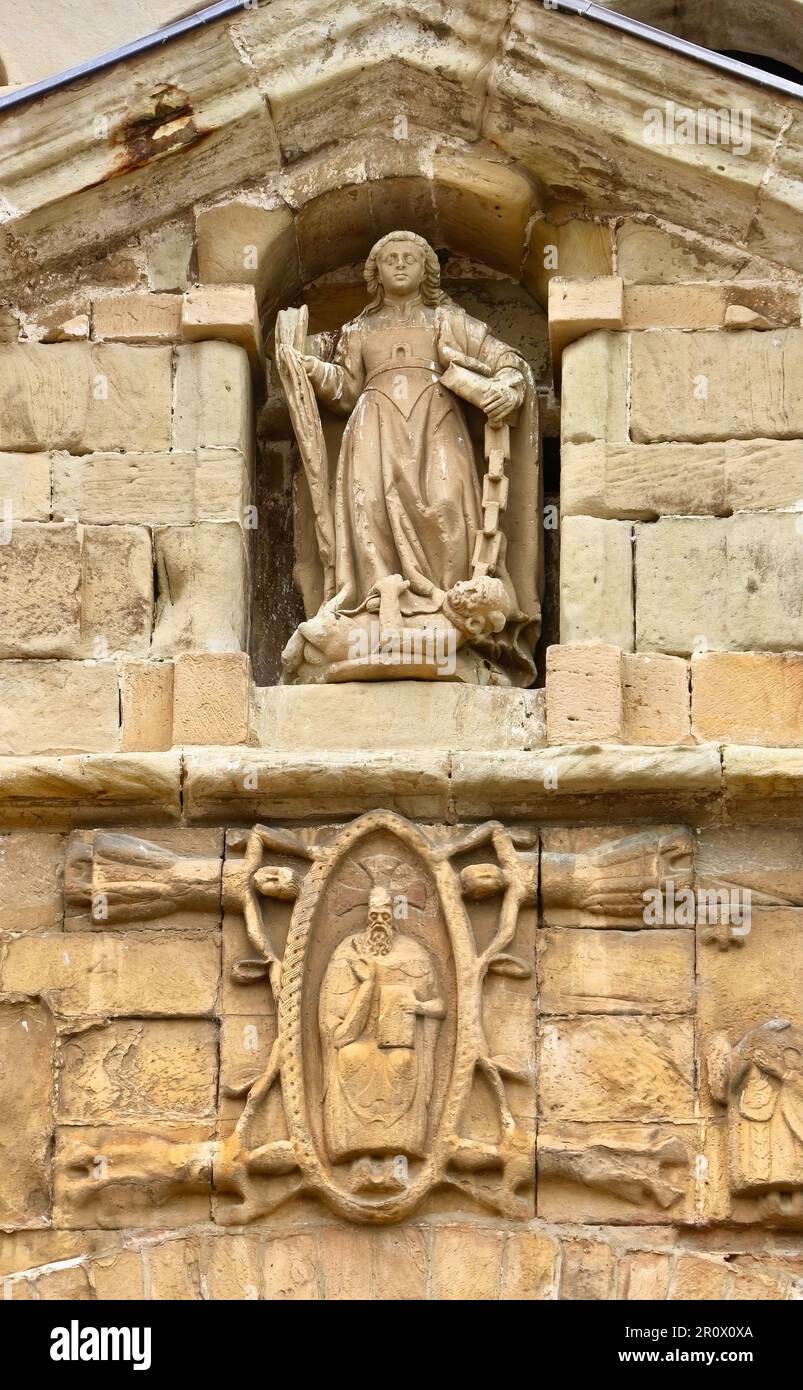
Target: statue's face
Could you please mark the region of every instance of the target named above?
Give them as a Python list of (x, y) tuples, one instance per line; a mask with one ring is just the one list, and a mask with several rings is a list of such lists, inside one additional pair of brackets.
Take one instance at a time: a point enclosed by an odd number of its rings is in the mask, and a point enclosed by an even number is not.
[(381, 283), (385, 292), (394, 295), (414, 293), (420, 286), (424, 275), (425, 255), (424, 249), (410, 241), (394, 241), (387, 244), (378, 255), (377, 266)]
[(393, 933), (392, 917), (391, 908), (372, 908), (367, 915), (367, 933), (369, 946), (373, 949), (386, 951), (389, 947)]

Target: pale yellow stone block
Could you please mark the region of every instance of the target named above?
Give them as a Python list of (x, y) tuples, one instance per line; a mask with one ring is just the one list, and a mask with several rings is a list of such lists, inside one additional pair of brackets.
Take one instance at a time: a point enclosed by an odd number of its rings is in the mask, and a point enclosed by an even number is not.
[(172, 747), (173, 697), (174, 670), (171, 662), (128, 661), (122, 665), (120, 679), (122, 726), (121, 735), (121, 752), (163, 751)]
[(576, 645), (553, 646), (547, 649), (546, 694), (547, 726), (547, 740), (549, 744), (622, 741), (623, 732), (623, 711), (620, 648), (609, 645)]
[(94, 300), (92, 308), (93, 336), (96, 341), (112, 340), (131, 343), (156, 344), (177, 341), (180, 335), (182, 304), (181, 296), (170, 294), (128, 293)]
[(614, 645), (625, 651), (632, 650), (634, 643), (633, 557), (632, 528), (628, 522), (578, 516), (564, 517), (561, 530), (560, 577), (560, 635), (562, 643), (589, 643)]
[(219, 745), (240, 744), (248, 742), (251, 683), (250, 657), (243, 652), (231, 653), (182, 653), (176, 657), (174, 669), (173, 744)]
[(623, 653), (622, 660), (623, 726), (625, 742), (641, 745), (683, 744), (690, 742), (690, 696), (688, 663), (683, 659), (662, 654)]

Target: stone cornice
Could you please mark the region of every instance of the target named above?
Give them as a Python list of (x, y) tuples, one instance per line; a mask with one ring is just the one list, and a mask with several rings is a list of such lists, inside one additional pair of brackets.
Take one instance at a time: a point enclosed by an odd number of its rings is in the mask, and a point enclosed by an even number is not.
[(423, 820), (484, 819), (491, 816), (528, 819), (609, 822), (615, 819), (687, 820), (696, 824), (727, 822), (733, 813), (743, 820), (798, 819), (803, 791), (803, 750), (705, 745), (692, 748), (589, 745), (543, 748), (529, 752), (469, 753), (430, 752), (419, 757), (408, 751), (323, 753), (301, 748), (295, 753), (275, 754), (266, 749), (205, 747), (172, 750), (168, 753), (112, 753), (0, 759), (0, 826), (57, 829), (104, 824), (241, 823), (256, 820), (331, 820), (383, 806)]
[[(464, 0), (443, 10), (437, 24), (425, 23), (412, 7), (361, 0), (345, 8), (308, 0), (303, 5), (268, 5), (180, 39), (11, 112), (2, 122), (0, 276), (9, 286), (67, 260), (89, 260), (146, 226), (249, 183), (264, 206), (289, 196), (295, 170), (343, 149), (348, 154), (328, 176), (341, 186), (399, 176), (432, 177), (433, 155), (456, 141), (477, 149), (482, 160), (509, 162), (550, 200), (585, 204), (591, 211), (655, 216), (743, 247), (756, 255), (803, 270), (801, 147), (803, 143), (803, 106), (646, 44), (537, 5)], [(644, 111), (670, 101), (682, 106), (749, 110), (751, 123), (750, 149), (741, 155), (724, 145), (645, 144)], [(527, 252), (523, 219), (521, 256)]]

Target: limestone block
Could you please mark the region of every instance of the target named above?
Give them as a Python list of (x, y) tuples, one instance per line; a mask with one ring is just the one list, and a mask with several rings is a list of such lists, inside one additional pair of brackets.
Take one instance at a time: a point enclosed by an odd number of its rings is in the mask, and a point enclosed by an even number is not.
[(630, 430), (634, 441), (644, 443), (671, 439), (695, 441), (756, 438), (792, 438), (803, 434), (803, 399), (798, 386), (803, 368), (803, 329), (786, 327), (769, 333), (744, 331), (738, 333), (676, 332), (633, 334)]
[(127, 752), (167, 750), (172, 746), (173, 694), (174, 671), (172, 662), (127, 661), (122, 665), (120, 677), (121, 719), (121, 751)]
[(167, 1015), (209, 1017), (214, 1013), (219, 975), (219, 948), (214, 938), (147, 939), (102, 933), (76, 933), (69, 936), (27, 936), (10, 942), (0, 973), (0, 982), (5, 992), (42, 996), (51, 1002), (55, 1012), (66, 1017), (135, 1015), (147, 1017)]
[(646, 1016), (631, 1015), (547, 1021), (542, 1025), (539, 1055), (539, 1107), (544, 1118), (581, 1121), (628, 1120), (647, 1122), (688, 1121), (693, 1117), (694, 1075), (694, 1042), (692, 1021), (659, 1019)]
[(188, 650), (235, 651), (243, 648), (246, 628), (246, 563), (244, 537), (239, 523), (201, 523), (192, 527), (165, 527), (154, 530), (154, 545), (157, 574), (157, 596), (152, 649), (154, 656), (167, 657)]
[(0, 755), (35, 754), (112, 751), (118, 748), (120, 739), (118, 681), (113, 664), (72, 661), (9, 661), (0, 663)]
[(499, 1232), (467, 1226), (463, 1227), (440, 1227), (433, 1230), (432, 1259), (432, 1297), (441, 1301), (468, 1300), (498, 1300), (504, 1236)]
[(96, 341), (113, 340), (132, 343), (155, 344), (177, 341), (180, 334), (182, 306), (181, 296), (173, 294), (127, 293), (93, 300), (93, 336)]
[(632, 528), (627, 522), (603, 520), (592, 517), (571, 516), (564, 518), (561, 530), (560, 583), (560, 630), (562, 643), (607, 643), (629, 651), (633, 649), (633, 625)]
[(567, 347), (562, 360), (561, 424), (562, 444), (576, 444), (601, 440), (623, 444), (628, 441), (627, 398), (628, 338), (626, 334), (598, 331)]
[(721, 327), (724, 323), (728, 299), (725, 286), (714, 283), (628, 285), (624, 291), (623, 326), (630, 330), (642, 330), (651, 328), (688, 330)]
[(55, 1050), (55, 1032), (50, 1012), (42, 1003), (33, 1001), (0, 1003), (0, 1150), (3, 1156), (3, 1181), (0, 1190), (0, 1226), (25, 1226), (43, 1225), (48, 1215), (50, 1204), (49, 1180), (50, 1154), (53, 1130), (53, 1093)]
[(423, 1229), (411, 1227), (377, 1229), (373, 1238), (375, 1267), (374, 1297), (383, 1301), (426, 1301), (429, 1269), (429, 1248), (428, 1233)]
[(304, 188), (295, 222), (301, 275), (304, 283), (336, 269), (342, 265), (364, 260), (374, 239), (371, 210), (371, 191), (368, 182), (354, 182), (353, 177), (343, 169), (344, 185), (324, 186), (312, 196), (310, 188)]
[(0, 455), (0, 506), (4, 530), (11, 522), (26, 521), (46, 521), (50, 519), (51, 467), (51, 454), (6, 453)]
[(172, 407), (172, 350), (166, 347), (140, 347), (116, 344), (0, 345), (0, 449), (34, 452), (46, 449), (64, 449), (76, 454), (108, 450), (148, 450), (169, 448)]
[[(146, 1256), (150, 1278), (151, 1296), (154, 1300), (167, 1301), (197, 1301), (201, 1299), (201, 1244), (194, 1236), (186, 1239), (173, 1239), (149, 1247)], [(209, 1205), (205, 1200), (204, 1209)]]
[(685, 656), (696, 650), (726, 648), (730, 645), (727, 618), (728, 599), (727, 522), (708, 518), (664, 518), (651, 525), (636, 524), (635, 530), (636, 647), (640, 651), (659, 651)]
[(694, 1255), (681, 1255), (677, 1262), (670, 1295), (673, 1300), (692, 1301), (700, 1300), (711, 1301), (720, 1301), (728, 1298), (730, 1294), (732, 1276), (728, 1265), (721, 1259), (701, 1257)]
[(694, 969), (694, 941), (692, 932), (680, 930), (630, 931), (548, 928), (538, 932), (539, 1005), (543, 1014), (641, 1014), (688, 1013), (693, 1009)]
[[(57, 1128), (54, 1170), (54, 1213), (56, 1225), (70, 1230), (97, 1226), (109, 1230), (131, 1227), (171, 1229), (210, 1220), (210, 1148), (214, 1127), (207, 1122), (185, 1124), (151, 1121), (141, 1127), (64, 1125)], [(181, 1242), (149, 1247), (147, 1257), (151, 1278), (151, 1298), (187, 1297), (171, 1261), (169, 1273), (173, 1278), (160, 1279), (162, 1252)], [(106, 1181), (98, 1181), (96, 1175), (105, 1165)], [(201, 1293), (196, 1283), (194, 1297)]]
[(623, 722), (624, 740), (630, 743), (644, 745), (682, 744), (690, 742), (690, 704), (689, 669), (686, 660), (661, 654), (622, 653)]
[(113, 653), (142, 653), (148, 651), (153, 623), (153, 564), (150, 532), (144, 527), (122, 526), (88, 526), (84, 528), (82, 559), (83, 564), (81, 617), (83, 648), (86, 655), (101, 659)]
[(185, 342), (216, 340), (233, 342), (246, 349), (256, 380), (264, 382), (265, 362), (258, 303), (254, 286), (250, 284), (235, 283), (214, 286), (202, 285), (189, 290), (183, 298), (181, 310), (181, 334)]
[(182, 1120), (203, 1118), (214, 1114), (217, 1088), (217, 1030), (214, 1023), (205, 1021), (120, 1019), (103, 1027), (63, 1037), (60, 1048), (59, 1085), (59, 1121), (70, 1123), (116, 1123), (131, 1117)]
[(525, 250), (526, 230), (535, 207), (535, 185), (523, 169), (452, 151), (448, 153), (436, 150), (432, 163), (434, 194), (441, 232), (447, 243), (457, 252), (487, 259), (498, 269), (517, 276)]
[(509, 1234), (506, 1242), (503, 1271), (501, 1296), (503, 1300), (530, 1301), (551, 1301), (557, 1297), (557, 1277), (556, 1273), (559, 1248), (558, 1242), (550, 1235), (536, 1231)]
[(87, 1266), (78, 1264), (40, 1273), (35, 1282), (36, 1294), (40, 1300), (51, 1301), (82, 1301), (90, 1299), (92, 1294)]
[(630, 1252), (624, 1262), (621, 1275), (622, 1283), (622, 1297), (629, 1301), (664, 1300), (668, 1297), (668, 1293), (672, 1267), (672, 1255), (650, 1250)]
[(56, 517), (93, 523), (189, 524), (207, 520), (241, 520), (249, 497), (248, 469), (244, 456), (237, 450), (201, 449), (191, 452), (152, 454), (96, 454), (79, 457), (58, 454), (53, 461), (53, 510)]
[(63, 870), (64, 840), (62, 835), (18, 831), (0, 836), (0, 931), (22, 933), (61, 928), (63, 915)]
[(764, 827), (732, 826), (723, 829), (712, 827), (699, 831), (695, 854), (697, 881), (702, 886), (726, 884), (748, 887), (754, 892), (768, 895), (779, 904), (803, 906), (803, 828), (774, 827), (769, 835)]
[(766, 650), (803, 649), (803, 585), (800, 578), (803, 565), (803, 521), (798, 514), (777, 513), (733, 516), (727, 523), (727, 564), (729, 645), (738, 648)]
[[(561, 827), (549, 826), (543, 830), (540, 875), (543, 925), (553, 927), (626, 928), (632, 930), (672, 927), (672, 912), (655, 912), (656, 891), (668, 894), (668, 881), (672, 880), (674, 892), (693, 886), (693, 837), (688, 827), (668, 824), (643, 826), (611, 824), (610, 818), (603, 828), (581, 825)], [(677, 922), (678, 926), (692, 927), (693, 922)]]
[(133, 1250), (97, 1257), (92, 1260), (90, 1266), (90, 1280), (98, 1300), (107, 1301), (142, 1301), (145, 1296), (142, 1258), (139, 1251)]
[(173, 744), (240, 744), (248, 742), (251, 681), (250, 657), (244, 652), (230, 653), (184, 653), (177, 656), (174, 668)]
[(270, 1014), (242, 1013), (242, 1008), (256, 1007), (255, 990), (237, 985), (230, 977), (231, 966), (243, 959), (242, 948), (247, 949), (247, 938), (239, 938), (238, 950), (232, 949), (231, 918), (224, 920), (223, 980), (221, 994), (221, 1008), (223, 1015), (220, 1032), (220, 1098), (218, 1114), (221, 1121), (239, 1118), (243, 1108), (243, 1088), (249, 1088), (254, 1076), (266, 1070), (277, 1031), (275, 1004)]
[(508, 748), (531, 749), (542, 745), (546, 738), (543, 691), (471, 687), (455, 682), (398, 681), (335, 684), (315, 686), (276, 686), (260, 688), (256, 693), (257, 744), (287, 752), (302, 747), (324, 749), (371, 748)]
[(564, 348), (571, 342), (597, 330), (620, 331), (624, 326), (624, 289), (622, 280), (616, 275), (607, 275), (588, 279), (556, 277), (549, 282), (549, 332), (553, 367), (558, 368)]
[(298, 253), (293, 215), (284, 203), (271, 209), (234, 200), (199, 212), (196, 219), (198, 277), (201, 283), (239, 284), (245, 282), (254, 284), (260, 304), (267, 302), (268, 310), (294, 296), (299, 279)]
[(615, 646), (577, 644), (554, 646), (547, 648), (546, 700), (548, 744), (557, 744), (590, 741), (621, 741), (623, 736), (623, 714), (620, 649)]
[(626, 283), (645, 282), (650, 288), (662, 283), (673, 285), (679, 282), (730, 279), (743, 272), (745, 261), (744, 253), (716, 246), (708, 239), (684, 230), (682, 235), (660, 227), (624, 220), (616, 232), (617, 254), (617, 270)]
[(249, 1301), (259, 1299), (261, 1292), (261, 1271), (260, 1264), (261, 1248), (257, 1241), (248, 1235), (223, 1231), (219, 1235), (211, 1236), (203, 1243), (203, 1279), (208, 1299), (216, 1301)]
[(778, 816), (784, 819), (795, 821), (799, 819), (800, 799), (803, 794), (803, 753), (800, 749), (768, 748), (745, 745), (727, 745), (722, 749), (723, 781), (726, 808), (731, 812), (761, 819)]
[(758, 439), (747, 441), (733, 441), (726, 443), (726, 495), (733, 512), (798, 506), (803, 495), (803, 440), (773, 440)]
[(251, 442), (251, 381), (248, 357), (243, 348), (228, 342), (200, 342), (183, 345), (177, 349), (172, 449), (180, 451), (209, 447), (235, 449), (248, 456)]
[(263, 1265), (263, 1277), (264, 1299), (269, 1300), (292, 1301), (309, 1301), (318, 1299), (318, 1274), (319, 1260), (315, 1238), (308, 1234), (282, 1235), (271, 1240), (265, 1245)]
[(781, 747), (799, 747), (803, 741), (803, 656), (753, 653), (708, 652), (692, 658), (692, 720), (696, 736), (703, 740)]
[(358, 1300), (369, 1301), (372, 1295), (372, 1258), (373, 1232), (353, 1226), (340, 1227), (325, 1227), (319, 1232), (320, 1274), (323, 1296), (328, 1301)]
[(219, 928), (221, 913), (222, 833), (216, 830), (181, 828), (144, 827), (133, 834), (78, 828), (69, 838), (66, 851), (64, 876), (65, 900), (64, 929), (71, 932), (115, 930), (149, 933), (189, 931), (196, 935)]
[[(52, 829), (71, 828), (78, 824), (105, 825), (180, 818), (181, 761), (178, 754), (113, 752), (44, 757), (40, 755), (16, 757), (0, 756), (0, 826), (47, 826)], [(78, 699), (75, 707), (82, 709)]]
[(0, 547), (0, 656), (43, 656), (66, 657), (77, 655), (79, 651), (81, 612), (81, 540), (76, 526), (24, 522), (14, 526), (8, 543)]
[(191, 225), (186, 220), (160, 225), (142, 238), (146, 255), (146, 270), (150, 289), (156, 293), (184, 291), (188, 285), (190, 262), (193, 251), (193, 233)]
[(609, 1244), (587, 1240), (569, 1240), (563, 1241), (559, 1298), (563, 1301), (602, 1301), (610, 1299), (614, 1270), (614, 1256)]
[(611, 276), (613, 272), (613, 249), (611, 229), (606, 225), (573, 217), (563, 223), (547, 218), (540, 218), (533, 223), (530, 232), (528, 253), (521, 272), (523, 282), (538, 298), (543, 305), (548, 304), (549, 284), (553, 276), (600, 277)]

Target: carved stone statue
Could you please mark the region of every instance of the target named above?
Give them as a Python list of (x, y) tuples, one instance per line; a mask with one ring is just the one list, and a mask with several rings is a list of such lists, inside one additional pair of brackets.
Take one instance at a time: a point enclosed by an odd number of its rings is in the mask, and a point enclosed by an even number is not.
[(721, 1033), (711, 1037), (706, 1052), (708, 1081), (714, 1099), (728, 1106), (730, 1182), (732, 1192), (759, 1198), (761, 1215), (799, 1224), (803, 1218), (803, 1032), (784, 1019), (773, 1019), (748, 1031), (734, 1046)]
[[(360, 1155), (424, 1156), (428, 1106), (432, 1092), (434, 1050), (438, 1023), (446, 1009), (439, 995), (434, 963), (426, 949), (414, 939), (395, 930), (391, 897), (384, 886), (371, 889), (365, 932), (350, 935), (335, 948), (326, 971), (320, 996), (319, 1019), (325, 1069), (324, 1128), (330, 1159), (336, 1161)], [(361, 1186), (366, 1172), (371, 1186), (393, 1182), (393, 1164), (355, 1166), (355, 1184)]]
[[(370, 302), (358, 317), (341, 328), (331, 361), (308, 351), (306, 310), (280, 312), (276, 326), (277, 362), (304, 465), (321, 566), (320, 586), (305, 595), (308, 615), (284, 650), (285, 680), (304, 682), (410, 677), (526, 685), (534, 678), (532, 651), (539, 631), (538, 573), (539, 539), (537, 410), (532, 377), (524, 360), (441, 291), (439, 263), (431, 247), (415, 233), (400, 231), (384, 236), (372, 249), (364, 267)], [(330, 469), (318, 404), (347, 418), (335, 470)], [(485, 420), (485, 464), (482, 482), (467, 416), (477, 410)]]

